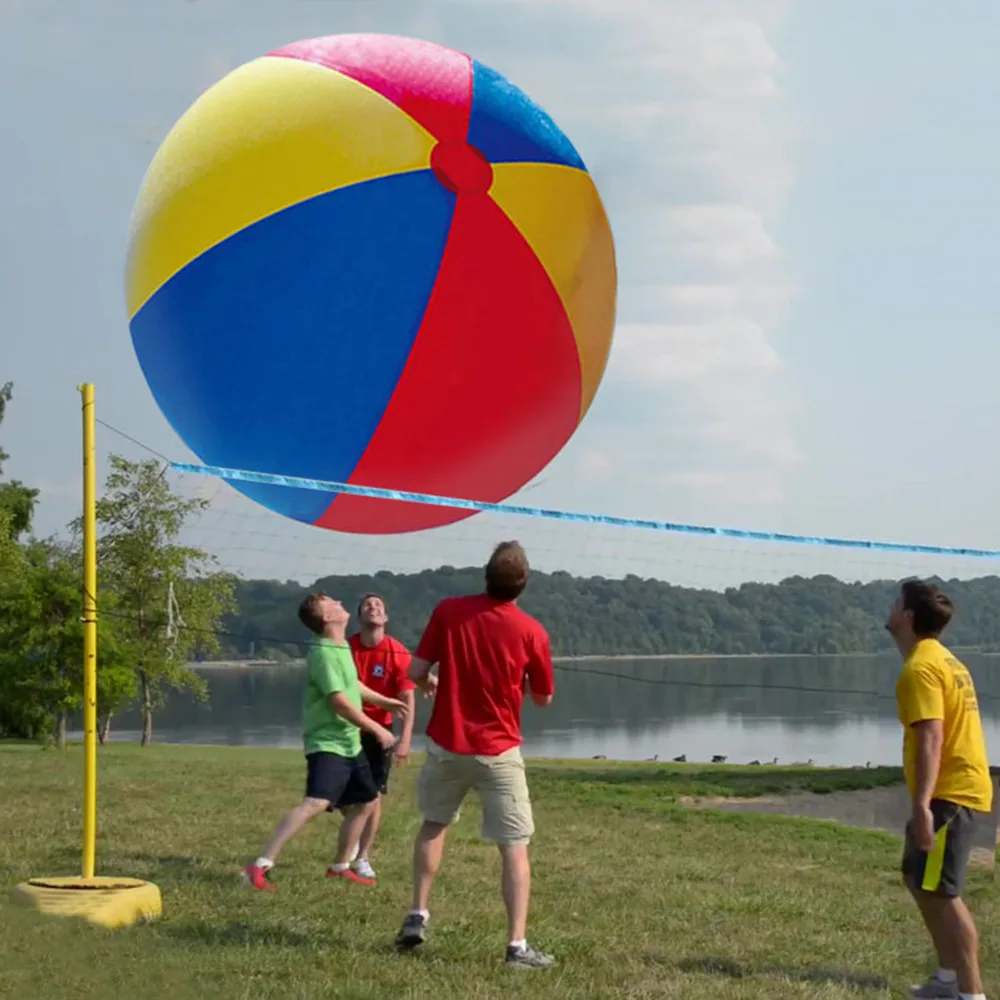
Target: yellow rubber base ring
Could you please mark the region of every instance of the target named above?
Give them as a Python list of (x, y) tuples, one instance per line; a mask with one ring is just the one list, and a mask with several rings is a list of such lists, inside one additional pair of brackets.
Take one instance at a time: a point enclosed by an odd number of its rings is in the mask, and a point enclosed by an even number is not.
[(162, 900), (160, 890), (155, 884), (132, 878), (98, 877), (87, 879), (80, 877), (54, 877), (50, 878), (34, 878), (18, 885), (12, 891), (12, 901), (34, 908), (45, 915), (81, 918), (93, 924), (110, 929), (116, 929), (158, 918), (162, 913)]

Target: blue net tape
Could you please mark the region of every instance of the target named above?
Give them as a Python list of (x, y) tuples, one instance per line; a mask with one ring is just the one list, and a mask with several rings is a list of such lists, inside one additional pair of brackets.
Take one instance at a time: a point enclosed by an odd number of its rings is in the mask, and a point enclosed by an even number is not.
[(1000, 559), (1000, 550), (901, 543), (873, 540), (851, 539), (686, 524), (664, 521), (568, 511), (515, 504), (486, 502), (405, 491), (255, 472), (213, 466), (171, 462), (171, 467), (177, 471), (227, 480), (241, 481), (326, 492), (334, 492), (357, 496), (561, 521), (612, 526), (692, 535), (828, 547), (924, 555)]

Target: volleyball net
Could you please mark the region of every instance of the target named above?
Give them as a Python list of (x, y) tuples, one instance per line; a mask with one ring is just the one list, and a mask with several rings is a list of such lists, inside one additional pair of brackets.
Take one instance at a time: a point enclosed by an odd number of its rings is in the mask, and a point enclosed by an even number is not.
[[(440, 598), (481, 588), (485, 563), (497, 542), (517, 538), (527, 551), (534, 575), (522, 603), (546, 621), (557, 656), (868, 654), (889, 649), (883, 621), (902, 579), (916, 577), (944, 580), (961, 610), (948, 636), (956, 647), (1000, 651), (1000, 551), (895, 540), (788, 535), (743, 527), (713, 527), (532, 505), (530, 491), (513, 501), (491, 504), (276, 476), (265, 471), (224, 469), (154, 458), (139, 445), (113, 436), (104, 446), (132, 462), (158, 461), (158, 475), (176, 496), (200, 504), (186, 519), (179, 541), (214, 558), (218, 568), (237, 576), (236, 611), (226, 617), (220, 644), (222, 659), (300, 657), (308, 641), (294, 615), (299, 600), (309, 590), (319, 589), (343, 600), (352, 613), (364, 592), (381, 592), (392, 606), (393, 628), (404, 641), (415, 641), (433, 604)], [(235, 486), (245, 484), (300, 490), (354, 493), (377, 503), (421, 503), (471, 512), (472, 516), (448, 526), (408, 534), (366, 535), (324, 530), (283, 517), (243, 495)], [(176, 608), (175, 621), (183, 621), (183, 606)]]

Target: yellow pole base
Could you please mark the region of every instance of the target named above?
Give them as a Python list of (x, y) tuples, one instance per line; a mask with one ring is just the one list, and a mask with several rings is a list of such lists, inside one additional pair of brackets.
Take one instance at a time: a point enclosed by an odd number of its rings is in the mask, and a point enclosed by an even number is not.
[(159, 888), (154, 884), (130, 878), (97, 877), (86, 879), (79, 877), (55, 877), (51, 878), (35, 878), (16, 886), (12, 891), (12, 898), (15, 902), (32, 907), (47, 915), (82, 918), (90, 923), (110, 929), (126, 927), (141, 921), (154, 920), (162, 914), (162, 902)]

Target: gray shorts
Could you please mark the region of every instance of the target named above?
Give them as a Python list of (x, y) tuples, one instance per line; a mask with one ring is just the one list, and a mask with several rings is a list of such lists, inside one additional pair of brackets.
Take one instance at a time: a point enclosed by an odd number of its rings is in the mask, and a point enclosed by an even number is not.
[(963, 890), (967, 866), (979, 823), (991, 819), (990, 814), (975, 811), (943, 799), (932, 799), (930, 805), (934, 821), (935, 837), (934, 847), (928, 852), (921, 851), (913, 840), (910, 822), (906, 824), (904, 849), (901, 870), (919, 889), (927, 892), (952, 897), (959, 897)]

